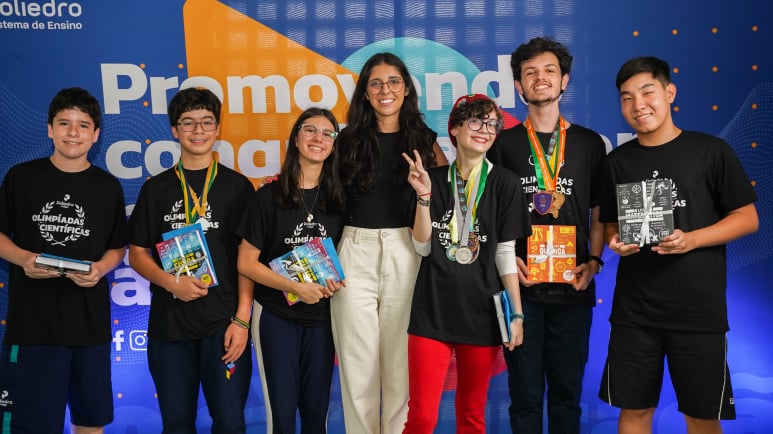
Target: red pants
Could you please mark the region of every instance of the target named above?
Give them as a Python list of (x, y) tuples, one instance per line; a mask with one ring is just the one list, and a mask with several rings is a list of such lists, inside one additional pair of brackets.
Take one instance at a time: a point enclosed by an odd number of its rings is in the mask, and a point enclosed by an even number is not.
[(456, 434), (485, 433), (485, 407), (490, 379), (494, 363), (499, 350), (499, 346), (483, 346), (448, 343), (409, 334), (408, 343), (409, 381), (409, 404), (408, 417), (403, 434), (432, 434), (437, 423), (439, 407), (445, 380), (452, 354), (455, 350), (457, 365), (457, 386), (455, 403), (457, 426)]

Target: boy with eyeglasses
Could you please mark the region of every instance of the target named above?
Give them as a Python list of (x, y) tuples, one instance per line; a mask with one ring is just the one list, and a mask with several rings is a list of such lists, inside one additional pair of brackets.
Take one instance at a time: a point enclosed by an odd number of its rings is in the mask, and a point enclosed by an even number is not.
[(602, 269), (603, 227), (599, 221), (598, 200), (595, 193), (605, 155), (605, 145), (597, 133), (565, 119), (560, 112), (559, 101), (568, 84), (572, 58), (565, 45), (539, 36), (520, 46), (512, 53), (511, 64), (516, 88), (529, 108), (525, 122), (501, 133), (488, 154), (491, 161), (514, 171), (519, 175), (528, 201), (535, 244), (551, 225), (554, 233), (575, 233), (576, 256), (561, 275), (565, 283), (537, 281), (534, 276), (540, 271), (539, 265), (527, 266), (528, 239), (518, 239), (516, 252), (524, 313), (524, 344), (512, 352), (505, 352), (509, 378), (511, 428), (513, 432), (543, 433), (543, 406), (547, 395), (548, 431), (552, 433), (580, 433), (580, 404), (582, 380), (588, 356), (592, 311), (595, 304), (595, 284), (593, 276)]
[[(110, 354), (111, 348), (110, 301), (106, 275), (123, 260), (126, 243), (126, 220), (122, 188), (117, 179), (89, 162), (88, 153), (97, 141), (101, 130), (101, 111), (98, 101), (83, 88), (62, 89), (51, 101), (48, 111), (48, 136), (54, 142), (51, 157), (38, 159), (16, 165), (7, 172), (0, 191), (0, 257), (10, 262), (8, 292), (9, 302), (7, 326), (0, 364), (0, 418), (3, 422), (2, 432), (27, 433), (60, 433), (64, 431), (65, 407), (69, 406), (75, 433), (100, 433), (113, 419), (113, 409)], [(38, 267), (36, 260), (41, 253), (90, 262), (89, 271), (81, 274)]]
[[(201, 88), (182, 89), (171, 99), (168, 111), (172, 134), (180, 142), (180, 159), (173, 167), (148, 180), (142, 187), (130, 220), (129, 260), (133, 268), (151, 283), (152, 298), (148, 328), (148, 363), (157, 391), (164, 432), (196, 432), (197, 399), (201, 385), (213, 422), (212, 431), (219, 433), (245, 433), (244, 411), (251, 377), (251, 355), (247, 349), (253, 290), (252, 282), (237, 273), (236, 261), (244, 225), (244, 204), (248, 203), (254, 189), (246, 177), (220, 164), (213, 153), (213, 147), (220, 131), (221, 102), (211, 91)], [(199, 222), (206, 237), (218, 282), (216, 286), (184, 274), (177, 276), (163, 271), (155, 246), (166, 232)]]

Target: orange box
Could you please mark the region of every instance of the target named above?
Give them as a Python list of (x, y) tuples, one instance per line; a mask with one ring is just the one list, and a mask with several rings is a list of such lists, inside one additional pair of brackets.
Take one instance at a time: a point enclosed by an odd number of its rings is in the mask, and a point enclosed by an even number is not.
[(530, 273), (529, 279), (537, 282), (558, 283), (572, 283), (576, 280), (573, 271), (576, 266), (576, 227), (563, 225), (532, 225), (532, 235), (528, 238), (527, 249), (527, 265)]

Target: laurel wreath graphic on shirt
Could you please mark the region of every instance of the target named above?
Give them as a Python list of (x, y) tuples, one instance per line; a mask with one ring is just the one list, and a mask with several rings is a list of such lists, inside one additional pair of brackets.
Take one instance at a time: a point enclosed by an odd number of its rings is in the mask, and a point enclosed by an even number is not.
[[(68, 234), (62, 241), (57, 241), (54, 237), (48, 230), (44, 229), (45, 225), (40, 225), (40, 232), (43, 239), (53, 245), (58, 245), (65, 246), (68, 241), (75, 241), (79, 239), (81, 235), (76, 233)], [(49, 214), (54, 208), (57, 202), (55, 200), (44, 204), (41, 210), (41, 214)], [(85, 212), (81, 206), (77, 204), (72, 204), (79, 219), (85, 219)], [(68, 203), (70, 196), (65, 194), (63, 203)]]
[(299, 237), (303, 232), (304, 228), (312, 229), (315, 225), (319, 227), (320, 236), (324, 238), (328, 237), (326, 227), (320, 223), (314, 222), (311, 223), (303, 222), (298, 224), (295, 228), (293, 232), (293, 237)]
[[(444, 214), (440, 221), (443, 222), (450, 222), (450, 220), (453, 214), (453, 210), (447, 210)], [(442, 238), (441, 237), (440, 242), (443, 247), (447, 247), (451, 243), (449, 239), (447, 238)]]

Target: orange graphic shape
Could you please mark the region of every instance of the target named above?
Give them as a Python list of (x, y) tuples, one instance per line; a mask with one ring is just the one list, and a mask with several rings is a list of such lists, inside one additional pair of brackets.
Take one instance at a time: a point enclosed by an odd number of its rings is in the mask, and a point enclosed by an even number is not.
[[(278, 141), (282, 144), (276, 150), (280, 162), (284, 160), (286, 142), (293, 124), (303, 110), (296, 104), (293, 91), (299, 79), (313, 74), (327, 77), (336, 83), (337, 101), (331, 109), (339, 123), (343, 123), (348, 106), (347, 97), (337, 79), (337, 75), (351, 76), (356, 82), (356, 74), (249, 17), (215, 0), (187, 0), (183, 9), (186, 48), (189, 77), (201, 76), (214, 78), (224, 89), (223, 101), (221, 139), (231, 144), (237, 154), (241, 144), (251, 140)], [(265, 112), (253, 113), (253, 107), (263, 107), (263, 101), (254, 102), (249, 87), (242, 90), (243, 113), (231, 113), (229, 109), (229, 94), (228, 77), (244, 78), (256, 76), (264, 82), (287, 80), (289, 92), (289, 112), (278, 112), (277, 107), (288, 107), (286, 99), (277, 104), (276, 96), (284, 93), (269, 86), (265, 88)], [(275, 160), (277, 155), (258, 151), (253, 156), (253, 164), (258, 168), (266, 166), (267, 160)], [(313, 101), (320, 101), (323, 90), (317, 86), (312, 86), (304, 96)], [(238, 159), (234, 158), (234, 168), (238, 171)]]

